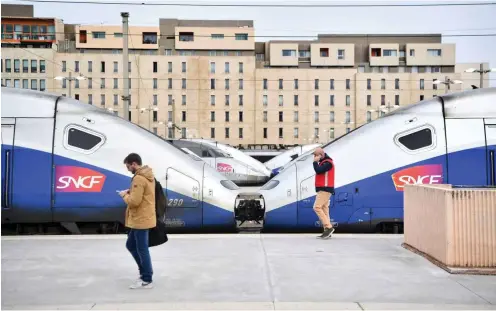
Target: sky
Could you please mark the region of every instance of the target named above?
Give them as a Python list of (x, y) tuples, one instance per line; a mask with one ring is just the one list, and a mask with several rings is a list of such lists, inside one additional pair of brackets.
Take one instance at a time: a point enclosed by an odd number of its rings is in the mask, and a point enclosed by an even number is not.
[[(444, 35), (496, 33), (496, 5), (440, 7), (394, 7), (330, 8), (216, 7), (151, 6), (117, 5), (73, 4), (71, 0), (64, 0), (68, 3), (38, 3), (11, 1), (6, 0), (2, 3), (33, 4), (35, 17), (54, 17), (62, 19), (66, 24), (83, 24), (121, 25), (120, 12), (129, 12), (129, 22), (131, 26), (158, 26), (159, 18), (196, 19), (241, 19), (254, 21), (255, 34), (268, 36), (291, 35), (316, 36), (320, 33), (351, 34), (382, 33), (412, 34), (439, 33)], [(488, 62), (491, 68), (496, 68), (496, 36), (491, 37), (443, 37), (443, 43), (456, 43), (456, 63), (473, 63)], [(336, 1), (329, 0), (323, 1), (243, 1), (233, 0), (229, 1), (211, 0), (122, 0), (118, 2), (173, 3), (184, 3), (275, 4), (346, 4), (381, 3), (396, 4), (488, 2), (484, 1)], [(490, 73), (490, 86), (496, 86), (496, 73)], [(255, 41), (264, 41), (277, 39), (258, 37)], [(313, 38), (301, 38), (308, 40)]]

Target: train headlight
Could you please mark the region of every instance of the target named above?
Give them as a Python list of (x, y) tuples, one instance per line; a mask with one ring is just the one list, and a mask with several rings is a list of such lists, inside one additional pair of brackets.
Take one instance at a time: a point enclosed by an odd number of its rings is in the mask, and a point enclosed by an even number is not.
[(276, 187), (279, 183), (279, 181), (277, 180), (272, 180), (270, 181), (260, 188), (260, 190), (270, 190)]
[(230, 190), (238, 190), (239, 188), (235, 183), (230, 180), (222, 180), (220, 181), (221, 185), (222, 185), (226, 188)]

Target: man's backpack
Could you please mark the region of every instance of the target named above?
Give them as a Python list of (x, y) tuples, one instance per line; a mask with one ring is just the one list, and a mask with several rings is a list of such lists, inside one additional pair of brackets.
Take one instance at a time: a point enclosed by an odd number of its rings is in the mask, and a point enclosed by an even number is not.
[(155, 178), (155, 191), (156, 221), (156, 227), (149, 229), (149, 247), (152, 247), (164, 244), (168, 241), (168, 237), (166, 231), (165, 219), (166, 207), (166, 203), (167, 201), (162, 188), (161, 184)]
[(162, 186), (159, 181), (155, 179), (155, 200), (156, 212), (157, 220), (163, 220), (166, 212), (167, 202)]

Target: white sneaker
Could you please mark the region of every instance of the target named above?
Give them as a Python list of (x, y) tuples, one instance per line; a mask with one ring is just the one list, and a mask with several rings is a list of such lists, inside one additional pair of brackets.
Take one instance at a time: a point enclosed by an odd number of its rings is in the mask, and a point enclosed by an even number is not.
[(137, 279), (133, 284), (128, 287), (131, 289), (138, 289), (140, 288), (149, 289), (153, 288), (153, 282), (147, 283), (140, 279)]

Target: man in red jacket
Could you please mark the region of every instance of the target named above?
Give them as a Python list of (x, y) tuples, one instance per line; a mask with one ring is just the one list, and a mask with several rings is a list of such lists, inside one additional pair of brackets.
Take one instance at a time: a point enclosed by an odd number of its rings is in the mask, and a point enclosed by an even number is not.
[(324, 230), (323, 234), (318, 237), (325, 239), (331, 237), (334, 230), (330, 221), (329, 205), (331, 194), (334, 194), (334, 183), (335, 167), (333, 161), (325, 152), (322, 148), (317, 148), (314, 152), (314, 159), (313, 166), (316, 173), (315, 178), (315, 189), (317, 194), (313, 209), (319, 218)]

